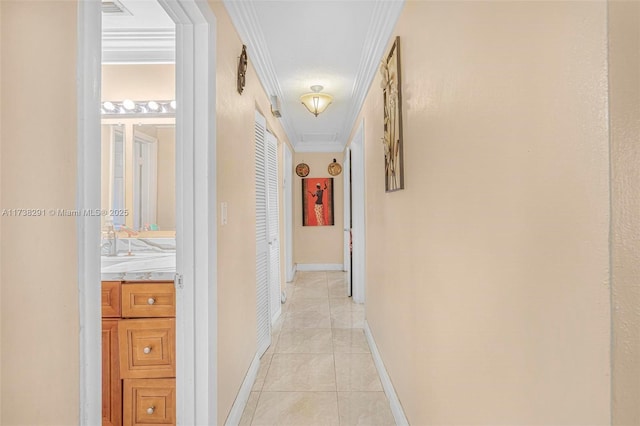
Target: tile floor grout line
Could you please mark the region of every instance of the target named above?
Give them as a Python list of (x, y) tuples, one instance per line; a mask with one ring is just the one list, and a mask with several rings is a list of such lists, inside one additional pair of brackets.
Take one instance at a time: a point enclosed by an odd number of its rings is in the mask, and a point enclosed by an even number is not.
[[(327, 297), (313, 298), (300, 297), (299, 293), (296, 298), (296, 291), (292, 291), (292, 296), (288, 305), (283, 312), (287, 314), (291, 312), (290, 308), (295, 307), (295, 302), (304, 300), (303, 304), (309, 305), (326, 303), (329, 307), (329, 311), (319, 315), (323, 317), (329, 316), (329, 327), (305, 327), (299, 328), (294, 325), (292, 328), (284, 329), (284, 322), (287, 316), (283, 315), (281, 327), (279, 327), (277, 335), (277, 342), (274, 346), (269, 365), (267, 369), (262, 387), (258, 391), (258, 398), (251, 420), (252, 426), (256, 421), (264, 423), (266, 419), (260, 419), (255, 416), (258, 414), (257, 408), (260, 401), (265, 404), (274, 397), (267, 398), (263, 393), (282, 393), (284, 399), (284, 394), (291, 393), (307, 393), (324, 394), (331, 400), (331, 396), (325, 394), (332, 391), (334, 393), (337, 410), (337, 425), (345, 425), (344, 420), (348, 423), (350, 416), (347, 412), (347, 417), (343, 420), (340, 416), (340, 400), (339, 396), (341, 392), (338, 390), (338, 375), (336, 359), (338, 356), (336, 350), (336, 340), (339, 334), (345, 337), (345, 348), (339, 353), (352, 359), (355, 339), (354, 335), (356, 330), (360, 331), (358, 335), (363, 334), (362, 327), (357, 327), (359, 321), (354, 315), (357, 311), (354, 306), (343, 302), (341, 297), (330, 297), (336, 293), (331, 294), (329, 291), (329, 273), (325, 271), (314, 276), (313, 272), (307, 273), (305, 277), (298, 281), (298, 274), (290, 286), (294, 289), (304, 288), (296, 285), (307, 280), (310, 280), (304, 283), (309, 289), (307, 282), (316, 282), (310, 287), (317, 289), (322, 287), (322, 280), (317, 278), (318, 275), (326, 277)], [(331, 351), (334, 369), (335, 390), (316, 391), (312, 390), (294, 390), (290, 391), (282, 390), (278, 391), (274, 390), (265, 391), (266, 377), (270, 372), (275, 373), (271, 370), (273, 358), (276, 354), (294, 356), (303, 354), (320, 355), (328, 355), (330, 352), (305, 352), (305, 348), (309, 346), (305, 343), (304, 339), (299, 347), (304, 352), (276, 352), (280, 346), (282, 334), (284, 332), (291, 336), (299, 335), (303, 336), (314, 335), (313, 331), (307, 334), (302, 330), (329, 330)], [(380, 395), (384, 395), (388, 406), (388, 401), (384, 392), (370, 390), (354, 392), (349, 385), (348, 389), (342, 392), (347, 395), (345, 401), (346, 407), (351, 407), (348, 412), (356, 407), (351, 405), (358, 400), (357, 394)], [(280, 420), (285, 419), (281, 416), (295, 415), (295, 413), (285, 406), (283, 411), (279, 410), (277, 415)], [(332, 305), (338, 312), (336, 319), (338, 320), (335, 324), (332, 320)], [(309, 339), (309, 342), (319, 343), (316, 339)], [(347, 374), (350, 384), (352, 379), (351, 374)], [(310, 400), (315, 402), (315, 397), (309, 395)], [(377, 416), (379, 413), (376, 409), (376, 412), (369, 413)], [(345, 313), (340, 312), (343, 308), (348, 308)], [(366, 353), (355, 352), (355, 353), (362, 355)], [(316, 299), (313, 303), (308, 299)], [(342, 325), (342, 327), (336, 327), (336, 325)], [(368, 354), (372, 357), (370, 350)], [(358, 312), (358, 319), (361, 315)], [(297, 346), (293, 343), (292, 347)], [(379, 380), (379, 374), (376, 375)], [(336, 332), (341, 329), (340, 333)], [(360, 342), (361, 338), (356, 341)], [(343, 315), (348, 313), (351, 315)], [(274, 422), (279, 421), (274, 419)]]

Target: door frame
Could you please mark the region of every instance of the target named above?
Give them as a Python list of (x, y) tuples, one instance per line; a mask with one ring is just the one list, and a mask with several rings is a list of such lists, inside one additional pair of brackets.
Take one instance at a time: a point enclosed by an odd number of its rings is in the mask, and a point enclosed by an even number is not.
[[(207, 3), (199, 0), (158, 0), (176, 24), (176, 97), (179, 107), (176, 118), (176, 182), (177, 194), (176, 203), (177, 255), (176, 264), (177, 272), (176, 311), (176, 352), (177, 424), (204, 425), (217, 423), (217, 306), (216, 187), (215, 183), (216, 169), (215, 84), (216, 20)], [(77, 103), (78, 107), (77, 209), (94, 209), (100, 206), (100, 146), (94, 142), (100, 138), (101, 34), (101, 2), (96, 0), (78, 0), (77, 51)], [(80, 332), (79, 337), (80, 377), (79, 390), (79, 424), (84, 425), (101, 424), (102, 411), (101, 392), (101, 296), (100, 250), (100, 218), (96, 216), (81, 216), (77, 223), (79, 313)], [(209, 52), (196, 56), (195, 52)]]
[(343, 170), (344, 194), (344, 222), (343, 237), (343, 269), (346, 273), (347, 289), (347, 294), (350, 298), (353, 296), (351, 275), (352, 273), (352, 256), (351, 247), (352, 243), (351, 239), (352, 231), (351, 215), (352, 203), (352, 192), (351, 188), (352, 184), (351, 179), (351, 148), (347, 147), (344, 152)]
[(283, 187), (284, 191), (284, 209), (285, 261), (285, 282), (292, 282), (295, 274), (293, 259), (293, 172), (293, 154), (288, 144), (283, 144), (284, 156), (284, 167), (283, 171), (284, 179)]
[(352, 227), (353, 233), (352, 237), (353, 251), (352, 265), (353, 271), (352, 296), (355, 303), (365, 303), (365, 286), (366, 276), (365, 261), (366, 255), (365, 234), (366, 230), (365, 215), (365, 172), (364, 149), (364, 120), (362, 120), (355, 134), (350, 146), (352, 162), (351, 166), (352, 178), (352, 189), (353, 193), (352, 204), (352, 210), (353, 220)]

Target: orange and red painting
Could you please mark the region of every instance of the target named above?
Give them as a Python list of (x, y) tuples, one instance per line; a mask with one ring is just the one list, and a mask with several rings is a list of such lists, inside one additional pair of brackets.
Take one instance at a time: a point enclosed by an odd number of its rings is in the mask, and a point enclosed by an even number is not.
[(302, 178), (303, 219), (303, 226), (334, 226), (333, 178)]

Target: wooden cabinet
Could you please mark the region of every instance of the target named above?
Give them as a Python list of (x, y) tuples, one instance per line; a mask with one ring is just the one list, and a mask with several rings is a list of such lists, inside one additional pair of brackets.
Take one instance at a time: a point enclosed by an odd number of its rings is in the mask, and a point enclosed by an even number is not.
[(173, 283), (143, 283), (145, 284), (124, 283), (122, 286), (122, 317), (128, 318), (171, 317), (175, 317), (175, 289)]
[(122, 393), (119, 369), (118, 326), (118, 319), (103, 319), (102, 324), (102, 424), (105, 426), (120, 426), (122, 423)]
[(176, 422), (175, 417), (176, 408), (175, 379), (124, 379), (124, 423), (128, 425), (174, 425)]
[(103, 377), (103, 426), (156, 425), (175, 425), (175, 290), (173, 282), (122, 282), (106, 281), (102, 283)]
[(171, 318), (160, 318), (156, 319), (137, 319), (121, 320), (119, 325), (120, 359), (120, 373), (122, 378), (158, 378), (175, 377), (175, 352), (174, 348), (175, 336), (175, 320)]

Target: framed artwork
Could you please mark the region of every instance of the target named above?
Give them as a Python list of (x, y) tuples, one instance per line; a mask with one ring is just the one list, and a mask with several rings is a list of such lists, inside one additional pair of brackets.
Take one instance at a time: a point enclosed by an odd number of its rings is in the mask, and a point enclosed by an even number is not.
[(397, 36), (388, 55), (382, 62), (380, 69), (382, 76), (381, 86), (383, 90), (384, 122), (384, 133), (383, 140), (385, 160), (385, 192), (391, 192), (404, 189), (403, 149), (402, 126), (402, 111), (400, 51), (400, 40)]
[(303, 226), (334, 226), (334, 220), (333, 178), (302, 178), (302, 188)]

